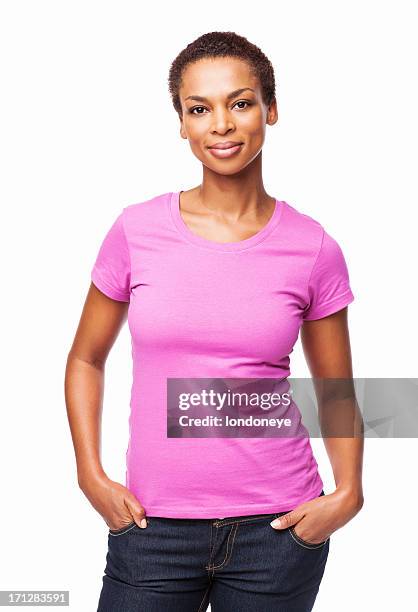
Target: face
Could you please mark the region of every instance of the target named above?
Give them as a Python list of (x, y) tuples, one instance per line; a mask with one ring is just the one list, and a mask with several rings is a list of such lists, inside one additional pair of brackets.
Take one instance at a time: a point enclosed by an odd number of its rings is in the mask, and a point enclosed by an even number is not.
[[(260, 153), (265, 139), (266, 125), (271, 125), (277, 122), (277, 108), (275, 100), (268, 108), (263, 102), (261, 88), (257, 77), (251, 74), (248, 64), (237, 58), (228, 57), (224, 58), (205, 58), (191, 64), (185, 69), (179, 94), (182, 107), (182, 116), (180, 130), (182, 138), (188, 139), (193, 153), (203, 164), (215, 172), (223, 174), (233, 174), (245, 167)], [(215, 149), (209, 149), (212, 145), (228, 141), (236, 142), (241, 144), (217, 153)]]

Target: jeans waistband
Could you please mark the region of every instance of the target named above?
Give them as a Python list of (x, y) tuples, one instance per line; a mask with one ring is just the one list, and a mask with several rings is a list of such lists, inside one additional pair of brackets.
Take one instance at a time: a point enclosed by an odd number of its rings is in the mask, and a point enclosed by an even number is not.
[[(259, 520), (271, 519), (272, 520), (286, 514), (292, 510), (290, 507), (289, 510), (283, 511), (276, 513), (260, 514), (250, 515), (246, 515), (231, 517), (225, 517), (221, 519), (217, 518), (212, 520), (212, 526), (219, 527), (231, 524), (249, 522), (253, 522)], [(324, 490), (322, 490), (319, 496), (325, 495)]]

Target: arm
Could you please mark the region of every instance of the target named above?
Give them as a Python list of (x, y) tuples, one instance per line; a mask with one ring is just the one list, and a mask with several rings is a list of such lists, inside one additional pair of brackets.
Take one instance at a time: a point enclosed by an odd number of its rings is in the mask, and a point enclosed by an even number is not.
[[(318, 320), (306, 321), (302, 324), (301, 335), (302, 345), (306, 360), (313, 378), (352, 378), (352, 372), (351, 351), (347, 319), (347, 307), (334, 314)], [(324, 437), (324, 442), (333, 470), (337, 494), (341, 501), (359, 511), (363, 504), (362, 478), (363, 436), (358, 435), (351, 437)], [(357, 414), (357, 428), (362, 416)]]
[(100, 436), (101, 418), (104, 384), (104, 368), (107, 357), (127, 316), (128, 302), (118, 302), (109, 298), (102, 293), (91, 283), (72, 346), (68, 355), (65, 376), (65, 395), (67, 412), (76, 458), (78, 481), (80, 486), (93, 479), (98, 479), (104, 475), (100, 457)]
[[(273, 527), (282, 529), (298, 524), (295, 530), (298, 535), (307, 542), (319, 543), (327, 539), (329, 535), (352, 519), (360, 510), (363, 504), (362, 476), (363, 436), (358, 433), (361, 429), (362, 420), (356, 408), (356, 403), (349, 400), (343, 404), (343, 409), (348, 415), (348, 421), (354, 422), (356, 435), (352, 437), (332, 437), (324, 436), (324, 442), (333, 470), (337, 490), (332, 493), (300, 505), (290, 512), (280, 518), (280, 523), (274, 522)], [(317, 320), (304, 321), (301, 332), (302, 347), (313, 378), (338, 378), (352, 379), (351, 353), (347, 320), (347, 307), (335, 313)], [(321, 394), (315, 385), (321, 417)]]
[(117, 529), (135, 518), (140, 521), (143, 516), (143, 510), (134, 496), (123, 486), (110, 480), (106, 475), (101, 464), (100, 449), (100, 436), (105, 364), (108, 355), (127, 317), (128, 302), (117, 301), (106, 296), (91, 283), (83, 309), (77, 331), (67, 359), (65, 378), (65, 397), (67, 412), (76, 458), (78, 482), (80, 487), (96, 509), (105, 519), (111, 529)]

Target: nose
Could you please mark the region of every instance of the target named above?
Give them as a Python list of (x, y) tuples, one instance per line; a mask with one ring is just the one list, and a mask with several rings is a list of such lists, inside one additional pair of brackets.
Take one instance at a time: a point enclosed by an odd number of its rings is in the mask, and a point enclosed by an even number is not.
[(229, 130), (234, 129), (234, 124), (229, 115), (227, 111), (221, 110), (217, 110), (219, 111), (213, 113), (213, 118), (212, 122), (211, 131), (213, 133), (215, 132), (221, 134), (227, 133)]

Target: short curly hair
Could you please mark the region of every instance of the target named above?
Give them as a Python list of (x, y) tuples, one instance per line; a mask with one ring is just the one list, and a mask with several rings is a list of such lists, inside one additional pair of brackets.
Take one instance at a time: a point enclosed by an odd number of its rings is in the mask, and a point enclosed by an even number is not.
[(202, 35), (189, 44), (179, 53), (170, 66), (168, 81), (169, 90), (175, 110), (182, 118), (182, 109), (179, 94), (182, 76), (186, 67), (190, 64), (201, 59), (209, 57), (234, 57), (239, 58), (247, 62), (253, 75), (257, 77), (261, 86), (263, 102), (268, 106), (275, 100), (275, 76), (272, 64), (259, 47), (250, 42), (246, 38), (231, 31), (214, 31)]

